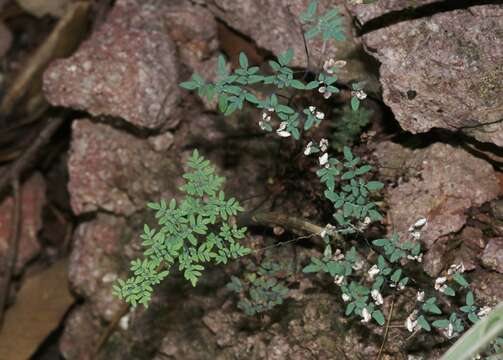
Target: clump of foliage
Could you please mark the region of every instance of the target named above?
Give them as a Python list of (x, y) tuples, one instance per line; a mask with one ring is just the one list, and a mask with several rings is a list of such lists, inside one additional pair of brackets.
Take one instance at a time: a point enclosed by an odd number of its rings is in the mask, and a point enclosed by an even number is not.
[(219, 264), (248, 254), (250, 250), (238, 243), (246, 234), (246, 228), (239, 228), (230, 222), (230, 217), (244, 210), (235, 198), (227, 199), (222, 189), (224, 178), (216, 175), (214, 167), (195, 150), (186, 165), (192, 170), (183, 176), (187, 183), (181, 188), (186, 197), (178, 205), (176, 200), (172, 199), (169, 204), (162, 200), (158, 203), (149, 203), (148, 207), (154, 211), (159, 226), (158, 230), (145, 225), (141, 236), (145, 249), (142, 259), (136, 259), (131, 262), (131, 271), (133, 275), (125, 281), (120, 279), (114, 287), (114, 294), (134, 306), (139, 303), (148, 306), (154, 287), (170, 273), (172, 266), (178, 263), (178, 268), (194, 287), (205, 268), (204, 263), (213, 262)]
[(287, 279), (293, 275), (292, 263), (280, 262), (276, 261), (270, 258), (267, 258), (259, 264), (249, 263), (247, 267), (247, 272), (242, 276), (243, 280), (232, 275), (231, 280), (226, 287), (237, 294), (240, 299), (237, 305), (246, 315), (251, 316), (265, 312), (270, 310), (274, 307), (283, 303), (289, 292)]
[[(358, 316), (364, 324), (373, 320), (382, 327), (386, 322), (383, 307), (387, 295), (396, 295), (413, 282), (418, 289), (415, 309), (404, 321), (405, 328), (411, 332), (437, 330), (450, 339), (461, 334), (469, 323), (477, 324), (489, 312), (489, 308), (477, 306), (462, 264), (455, 264), (432, 284), (418, 284), (408, 265), (412, 262), (422, 262), (422, 256), (420, 243), (421, 231), (427, 222), (423, 217), (409, 228), (409, 233), (356, 244), (346, 240), (362, 235), (373, 222), (383, 220), (373, 194), (385, 186), (377, 181), (370, 180), (371, 166), (364, 163), (347, 147), (368, 123), (371, 112), (361, 105), (367, 96), (363, 89), (364, 83), (351, 83), (351, 101), (343, 111), (341, 121), (336, 124), (332, 144), (335, 150), (344, 152), (342, 160), (329, 155), (327, 138), (316, 143), (310, 140), (304, 150), (305, 155), (318, 154), (319, 169), (316, 173), (321, 183), (325, 185), (324, 197), (332, 203), (334, 224), (327, 224), (319, 234), (324, 242), (323, 255), (312, 257), (303, 272), (329, 275), (339, 288), (347, 316)], [(207, 262), (224, 263), (250, 253), (249, 249), (238, 243), (246, 234), (246, 228), (238, 228), (231, 219), (243, 210), (235, 199), (227, 199), (221, 188), (224, 180), (216, 175), (214, 167), (195, 151), (187, 164), (192, 171), (184, 175), (188, 183), (181, 188), (187, 197), (179, 204), (173, 199), (169, 204), (163, 201), (147, 205), (156, 212), (159, 229), (152, 229), (146, 225), (142, 237), (146, 248), (143, 260), (137, 259), (130, 264), (133, 276), (125, 281), (119, 280), (113, 289), (116, 295), (133, 305), (139, 303), (148, 306), (154, 286), (167, 276), (175, 262), (186, 278), (195, 286)], [(218, 80), (212, 84), (196, 73), (181, 86), (211, 100), (217, 97), (219, 110), (225, 115), (229, 115), (249, 104), (261, 110), (262, 116), (257, 125), (266, 132), (275, 132), (279, 137), (299, 140), (303, 132), (320, 125), (326, 116), (314, 106), (296, 106), (292, 96), (287, 98), (276, 91), (263, 95), (252, 89), (255, 84), (268, 85), (274, 89), (317, 90), (327, 99), (338, 91), (336, 73), (346, 62), (330, 59), (324, 64), (323, 69), (313, 80), (306, 82), (289, 67), (294, 55), (290, 49), (269, 62), (272, 74), (262, 74), (258, 66), (251, 66), (245, 54), (240, 54), (239, 67), (231, 73), (222, 55), (218, 60)], [(283, 302), (288, 293), (287, 278), (292, 272), (285, 271), (283, 265), (268, 259), (260, 265), (249, 266), (242, 280), (233, 276), (227, 287), (239, 296), (238, 307), (249, 315), (260, 314)], [(318, 1), (313, 1), (299, 19), (308, 27), (304, 35), (308, 41), (321, 33), (325, 48), (328, 40), (344, 40), (341, 18), (335, 8), (323, 14), (317, 14)], [(497, 339), (492, 350), (501, 351), (501, 339)]]
[(348, 106), (337, 112), (338, 118), (331, 123), (334, 130), (331, 137), (331, 146), (338, 151), (342, 151), (345, 146), (350, 146), (359, 137), (363, 130), (369, 123), (373, 112), (369, 109), (362, 107), (355, 111)]

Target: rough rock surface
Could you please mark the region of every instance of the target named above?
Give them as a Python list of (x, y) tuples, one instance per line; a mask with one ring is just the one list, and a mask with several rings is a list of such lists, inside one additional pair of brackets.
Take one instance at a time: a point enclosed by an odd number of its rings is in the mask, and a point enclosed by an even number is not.
[(70, 282), (77, 294), (90, 301), (93, 305), (93, 310), (96, 314), (109, 321), (113, 318), (113, 314), (117, 312), (122, 302), (112, 295), (112, 285), (122, 272), (123, 263), (119, 260), (131, 244), (125, 243), (124, 239), (129, 239), (133, 237), (125, 219), (103, 214), (99, 214), (95, 220), (80, 224), (75, 231), (74, 246), (70, 259), (69, 274)]
[(198, 6), (190, 6), (186, 4), (172, 6), (164, 15), (165, 22), (169, 36), (177, 46), (181, 64), (189, 66), (193, 71), (204, 75), (205, 78), (210, 79), (216, 72), (216, 56), (219, 49), (217, 30), (217, 22), (212, 13), (204, 7)]
[(484, 266), (488, 268), (496, 271), (503, 274), (503, 238), (494, 238), (489, 241), (486, 247), (482, 256), (482, 262)]
[(370, 4), (356, 4), (356, 2), (347, 1), (347, 6), (357, 19), (363, 24), (378, 17), (389, 13), (416, 8), (420, 6), (442, 1), (443, 0), (417, 0), (413, 1), (407, 0), (380, 0)]
[[(338, 309), (341, 305), (335, 301), (334, 296), (326, 294), (310, 295), (300, 306), (291, 306), (284, 309), (282, 313), (290, 314), (289, 319), (284, 318), (278, 323), (269, 324), (266, 328), (249, 331), (239, 328), (239, 320), (243, 316), (231, 308), (213, 309), (202, 319), (207, 329), (201, 328), (192, 328), (191, 333), (195, 332), (198, 336), (187, 337), (187, 329), (174, 329), (167, 333), (159, 349), (156, 359), (161, 360), (165, 355), (173, 359), (185, 359), (189, 360), (204, 359), (271, 359), (279, 360), (284, 359), (300, 360), (309, 359), (335, 359), (344, 358), (345, 354), (357, 354), (362, 358), (372, 358), (377, 356), (379, 344), (371, 341), (364, 342), (363, 337), (368, 338), (369, 332), (360, 332), (359, 327), (348, 323), (343, 319)], [(210, 349), (205, 353), (200, 349)], [(219, 345), (215, 349), (215, 342)], [(338, 329), (335, 333), (334, 328)]]
[(146, 202), (154, 200), (162, 196), (166, 198), (174, 197), (173, 193), (178, 187), (177, 182), (180, 176), (181, 171), (166, 148), (172, 140), (172, 135), (168, 133), (148, 139), (141, 139), (107, 125), (94, 123), (88, 120), (78, 120), (73, 125), (73, 137), (70, 151), (69, 166), (71, 202), (73, 210), (77, 214), (96, 211), (100, 209), (124, 215), (130, 215), (136, 211), (144, 208)]
[[(428, 224), (423, 230), (421, 240), (427, 249), (432, 248), (438, 239), (461, 230), (467, 219), (465, 211), (471, 207), (475, 207), (493, 199), (499, 194), (499, 183), (494, 171), (490, 165), (484, 161), (473, 156), (464, 150), (445, 144), (437, 143), (423, 149), (412, 150), (404, 149), (401, 145), (388, 142), (379, 145), (376, 154), (381, 166), (386, 169), (392, 168), (405, 169), (402, 180), (396, 187), (389, 190), (387, 199), (390, 207), (389, 216), (395, 231), (402, 236), (407, 233), (408, 228), (421, 217), (426, 217)], [(432, 274), (441, 270), (441, 256), (446, 247), (444, 243), (439, 243), (432, 252), (432, 256), (427, 257), (426, 266)]]
[(12, 41), (12, 34), (11, 32), (3, 22), (0, 22), (0, 58), (2, 58), (10, 48)]
[[(298, 15), (306, 9), (310, 0), (269, 0), (247, 1), (223, 0), (207, 0), (206, 2), (215, 15), (223, 20), (231, 27), (253, 39), (259, 47), (271, 51), (276, 55), (284, 52), (290, 48), (294, 49), (294, 56), (291, 65), (299, 67), (306, 67), (307, 63), (302, 34), (302, 25), (298, 19)], [(352, 80), (369, 80), (366, 71), (366, 64), (354, 55), (361, 52), (361, 41), (353, 35), (354, 31), (351, 18), (344, 5), (346, 1), (336, 0), (323, 0), (319, 2), (319, 14), (337, 6), (343, 18), (343, 24), (346, 41), (336, 41), (332, 40), (328, 43), (324, 55), (322, 52), (323, 42), (320, 36), (308, 41), (310, 56), (311, 66), (320, 68), (328, 58), (343, 59), (349, 61), (346, 69), (340, 72), (339, 79), (344, 82)]]
[(93, 115), (107, 115), (121, 117), (137, 126), (151, 128), (157, 128), (163, 125), (176, 124), (172, 116), (179, 98), (178, 75), (175, 46), (166, 33), (162, 11), (163, 6), (135, 0), (119, 0), (110, 13), (107, 20), (98, 31), (92, 34), (89, 40), (85, 41), (77, 52), (69, 58), (55, 61), (44, 74), (44, 91), (51, 104), (89, 111)]
[(363, 38), (364, 43), (371, 54), (381, 62), (380, 75), (384, 100), (391, 108), (402, 128), (413, 133), (422, 133), (434, 128), (443, 128), (451, 130), (461, 130), (481, 141), (503, 146), (503, 125), (501, 120), (503, 113), (503, 100), (501, 96), (503, 80), (503, 36), (503, 7), (496, 5), (484, 5), (437, 14), (431, 17), (401, 22), (366, 34)]
[(99, 318), (94, 316), (90, 304), (84, 304), (72, 310), (65, 322), (65, 329), (59, 342), (59, 348), (62, 354), (65, 359), (70, 359), (89, 360), (93, 359), (93, 352), (100, 336), (101, 331), (103, 331)]
[[(19, 238), (17, 258), (15, 269), (15, 273), (19, 273), (25, 264), (38, 254), (40, 250), (40, 245), (38, 241), (37, 235), (42, 225), (42, 211), (45, 204), (45, 197), (46, 185), (42, 176), (37, 173), (25, 182), (20, 188), (21, 194), (22, 228), (21, 233)], [(8, 196), (0, 205), (0, 260), (5, 259), (11, 237), (14, 200), (12, 196)]]

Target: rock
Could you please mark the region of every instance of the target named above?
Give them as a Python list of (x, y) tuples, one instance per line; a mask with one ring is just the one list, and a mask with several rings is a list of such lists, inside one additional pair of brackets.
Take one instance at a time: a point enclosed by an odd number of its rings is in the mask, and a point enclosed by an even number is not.
[(11, 47), (12, 39), (12, 34), (8, 27), (2, 22), (0, 22), (0, 59), (5, 55), (10, 48)]
[(424, 271), (432, 277), (437, 277), (447, 264), (448, 259), (446, 256), (448, 241), (448, 237), (443, 237), (435, 242), (427, 252), (424, 257), (423, 263), (423, 267)]
[(484, 266), (500, 273), (503, 273), (503, 238), (494, 238), (489, 241), (483, 253), (482, 258), (482, 262)]
[[(498, 5), (472, 6), (467, 9), (438, 13), (433, 16), (407, 21), (403, 21), (369, 33), (363, 36), (363, 41), (369, 53), (381, 61), (380, 76), (384, 101), (391, 108), (402, 128), (413, 133), (422, 133), (434, 128), (442, 128), (454, 131), (460, 130), (482, 142), (490, 142), (503, 147), (503, 124), (500, 120), (503, 113), (503, 99), (500, 95), (503, 89), (503, 65), (500, 61), (503, 57), (503, 8)], [(392, 1), (385, 3), (397, 4), (403, 1)]]
[[(20, 186), (21, 195), (22, 227), (19, 239), (17, 257), (14, 273), (19, 274), (25, 265), (38, 254), (41, 248), (37, 236), (42, 224), (42, 211), (45, 205), (45, 199), (46, 185), (42, 175), (36, 173)], [(12, 220), (14, 201), (13, 197), (9, 195), (0, 205), (0, 257), (2, 264), (5, 260), (11, 238), (12, 226)]]
[(175, 46), (164, 29), (164, 20), (162, 16), (167, 7), (163, 5), (158, 6), (137, 0), (119, 0), (111, 11), (105, 23), (84, 42), (76, 53), (69, 58), (55, 61), (44, 74), (44, 89), (46, 96), (51, 104), (87, 111), (93, 115), (107, 115), (120, 117), (137, 126), (149, 128), (172, 127), (177, 124), (178, 119), (174, 114), (177, 102), (179, 98), (178, 75)]
[(479, 271), (472, 274), (470, 284), (475, 294), (477, 300), (476, 301), (479, 306), (485, 306), (485, 305), (493, 307), (501, 303), (503, 296), (503, 275), (496, 272), (488, 271)]
[[(253, 39), (259, 47), (272, 52), (277, 56), (290, 48), (294, 49), (294, 57), (290, 65), (296, 67), (306, 67), (307, 63), (302, 34), (302, 25), (298, 19), (299, 14), (306, 10), (310, 0), (261, 0), (257, 1), (239, 0), (207, 0), (208, 8), (231, 27)], [(342, 82), (348, 82), (352, 80), (369, 80), (369, 74), (365, 63), (358, 54), (363, 53), (359, 39), (354, 36), (355, 29), (352, 24), (352, 19), (345, 7), (345, 1), (339, 0), (321, 0), (318, 7), (320, 14), (335, 7), (339, 9), (341, 15), (346, 41), (336, 41), (332, 40), (327, 44), (326, 53), (322, 53), (323, 43), (321, 36), (307, 42), (310, 55), (311, 67), (320, 69), (325, 61), (330, 58), (347, 60), (348, 64), (346, 70), (341, 72), (339, 77)]]
[(408, 0), (380, 0), (370, 4), (357, 4), (356, 1), (348, 1), (347, 6), (351, 12), (358, 20), (362, 25), (374, 19), (391, 12), (398, 12), (404, 10), (408, 10), (432, 3), (440, 2), (440, 0), (416, 0), (412, 2)]
[[(388, 191), (389, 214), (395, 231), (402, 237), (407, 233), (408, 228), (420, 218), (425, 216), (428, 222), (422, 233), (421, 240), (428, 250), (441, 237), (461, 230), (467, 218), (465, 211), (471, 207), (476, 207), (496, 197), (499, 192), (498, 180), (491, 165), (461, 149), (445, 144), (437, 143), (425, 148), (412, 151), (406, 160), (401, 160), (402, 169), (408, 169), (409, 179)], [(397, 155), (401, 158), (407, 150), (399, 151), (400, 147), (396, 145), (392, 146), (384, 142), (383, 148), (378, 147), (379, 158), (391, 158)], [(392, 151), (386, 152), (381, 149), (387, 149)]]
[(236, 336), (236, 329), (233, 328), (232, 323), (239, 319), (240, 317), (238, 314), (234, 313), (228, 309), (218, 309), (205, 315), (202, 319), (203, 322), (208, 328), (216, 337), (217, 344), (221, 347), (226, 346), (233, 343)]
[(503, 199), (498, 199), (490, 203), (491, 209), (491, 213), (493, 217), (497, 220), (503, 220)]
[(173, 5), (164, 15), (165, 22), (169, 36), (177, 46), (179, 55), (181, 59), (181, 63), (188, 66), (194, 71), (204, 76), (205, 78), (210, 79), (216, 76), (216, 63), (215, 61), (219, 48), (217, 32), (217, 22), (212, 13), (204, 7), (200, 6), (192, 6), (185, 3), (180, 5)]
[(99, 319), (93, 316), (89, 304), (84, 304), (73, 309), (66, 320), (64, 330), (59, 342), (59, 348), (62, 354), (65, 359), (80, 360), (89, 360), (93, 359), (93, 352), (99, 339), (100, 335), (104, 329), (99, 320)]
[[(169, 145), (170, 135), (164, 135), (156, 136), (152, 139), (141, 139), (103, 124), (96, 124), (88, 120), (82, 120), (74, 122), (69, 162), (69, 189), (71, 196), (71, 204), (76, 215), (101, 209), (117, 214), (130, 215), (136, 211), (144, 209), (147, 202), (164, 198), (169, 199), (173, 198), (179, 185), (181, 172), (177, 164), (165, 149)], [(152, 147), (151, 141), (154, 147), (159, 146), (160, 151), (156, 152)], [(160, 140), (161, 144), (155, 145)]]
[(125, 219), (105, 214), (99, 214), (95, 220), (81, 224), (75, 229), (74, 246), (71, 254), (69, 270), (69, 278), (71, 285), (77, 294), (81, 296), (92, 304), (93, 313), (100, 316), (106, 320), (111, 321), (122, 305), (122, 301), (112, 295), (112, 285), (123, 272), (123, 264), (120, 260), (129, 244), (123, 241), (137, 235), (132, 233)]

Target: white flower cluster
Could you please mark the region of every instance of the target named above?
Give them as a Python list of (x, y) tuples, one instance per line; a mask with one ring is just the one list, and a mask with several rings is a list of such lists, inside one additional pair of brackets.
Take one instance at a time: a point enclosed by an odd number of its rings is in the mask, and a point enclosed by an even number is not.
[(492, 308), (488, 306), (484, 306), (477, 312), (477, 316), (480, 318), (482, 318), (486, 316), (492, 309)]
[[(330, 59), (324, 62), (323, 68), (326, 73), (330, 75), (334, 75), (337, 70), (342, 68), (346, 65), (346, 61), (342, 60), (337, 60), (337, 61), (332, 58), (330, 58)], [(330, 98), (332, 94), (333, 93), (328, 90), (327, 86), (325, 86), (323, 81), (319, 81), (320, 85), (321, 85), (318, 90), (323, 96), (326, 99)]]
[(447, 272), (448, 275), (452, 275), (456, 273), (463, 273), (465, 272), (465, 268), (463, 262), (458, 263), (460, 264), (455, 264), (451, 265)]
[[(434, 284), (435, 290), (436, 290), (442, 293), (444, 293), (448, 286), (447, 287), (446, 281), (447, 283), (447, 277), (445, 276), (441, 276), (443, 277), (438, 277), (435, 281), (435, 286)], [(459, 264), (455, 264), (451, 265), (447, 272), (448, 276), (450, 276), (454, 274), (455, 273), (463, 273), (465, 272), (465, 268), (462, 262)]]
[(367, 98), (367, 94), (362, 90), (353, 90), (351, 93), (351, 95), (359, 99), (359, 100), (363, 100)]
[(410, 235), (412, 239), (417, 240), (421, 239), (421, 232), (423, 229), (427, 224), (427, 219), (423, 217), (419, 219), (414, 223), (414, 224), (410, 226), (408, 230)]
[(320, 151), (323, 153), (319, 156), (319, 162), (320, 166), (329, 167), (329, 156), (327, 151), (328, 149), (329, 143), (327, 139), (324, 138), (320, 140), (319, 144), (315, 144), (312, 140), (306, 146), (304, 151), (304, 155), (308, 156), (313, 153)]
[(273, 108), (267, 108), (269, 109), (265, 109), (262, 113), (262, 118), (259, 122), (259, 127), (263, 130), (268, 130), (270, 127), (271, 117), (271, 113), (275, 111), (274, 110)]
[(371, 292), (371, 296), (374, 301), (375, 304), (378, 305), (378, 306), (383, 304), (384, 302), (382, 295), (378, 289), (373, 289)]
[(442, 293), (447, 289), (447, 285), (445, 284), (447, 280), (447, 278), (445, 277), (438, 277), (435, 281), (435, 286), (434, 284), (435, 290), (436, 290)]
[(380, 272), (380, 270), (377, 265), (373, 265), (368, 271), (368, 274), (370, 278), (370, 280), (373, 280), (375, 276), (379, 274)]
[(361, 321), (362, 323), (366, 323), (370, 321), (371, 319), (371, 315), (367, 308), (363, 308), (361, 316), (362, 316), (362, 320)]
[(452, 323), (449, 323), (447, 328), (442, 330), (443, 335), (449, 339), (451, 339), (454, 335), (454, 327)]
[(413, 332), (419, 329), (419, 326), (417, 320), (418, 314), (418, 310), (414, 310), (407, 318), (405, 322), (405, 326), (409, 332)]
[(337, 60), (337, 61), (332, 58), (330, 58), (324, 62), (323, 68), (326, 73), (330, 75), (334, 75), (336, 71), (346, 66), (347, 62), (343, 60)]
[(326, 235), (331, 235), (335, 233), (336, 232), (336, 228), (335, 226), (331, 224), (327, 224), (323, 230), (321, 231), (320, 235), (323, 239)]
[[(421, 231), (424, 230), (424, 229), (427, 224), (427, 219), (424, 217), (417, 219), (414, 224), (410, 226), (408, 230), (411, 240), (415, 241), (419, 241), (421, 237)], [(415, 256), (409, 255), (407, 255), (407, 259), (412, 260), (421, 263), (422, 261), (423, 254), (421, 253)]]
[(277, 134), (281, 137), (290, 137), (291, 135), (291, 134), (287, 129), (287, 128), (288, 123), (285, 121), (282, 122), (281, 122), (279, 127), (276, 131)]
[(336, 250), (332, 257), (332, 260), (336, 261), (340, 261), (344, 259), (345, 257), (345, 256), (340, 249), (336, 249)]
[(317, 110), (315, 106), (309, 106), (309, 108), (308, 108), (312, 115), (316, 117), (319, 120), (323, 120), (325, 118), (325, 114), (322, 112)]

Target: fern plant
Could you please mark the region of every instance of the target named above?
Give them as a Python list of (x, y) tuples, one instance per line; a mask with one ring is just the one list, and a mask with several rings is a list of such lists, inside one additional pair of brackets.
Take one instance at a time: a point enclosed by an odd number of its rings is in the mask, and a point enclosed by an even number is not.
[(178, 268), (192, 285), (196, 285), (205, 268), (204, 263), (214, 262), (218, 264), (225, 264), (230, 260), (248, 254), (250, 250), (238, 243), (246, 234), (246, 228), (239, 228), (229, 220), (244, 210), (234, 198), (227, 199), (222, 189), (224, 178), (216, 175), (214, 167), (195, 150), (186, 165), (192, 170), (183, 175), (187, 183), (180, 188), (185, 194), (184, 200), (178, 204), (174, 198), (168, 203), (162, 199), (159, 203), (149, 203), (148, 207), (154, 211), (159, 228), (155, 229), (145, 225), (141, 237), (145, 250), (142, 258), (131, 261), (131, 271), (133, 275), (125, 281), (120, 279), (114, 287), (114, 294), (134, 306), (139, 303), (147, 307), (152, 295), (153, 287), (167, 276), (174, 265), (178, 263)]

